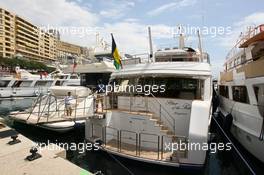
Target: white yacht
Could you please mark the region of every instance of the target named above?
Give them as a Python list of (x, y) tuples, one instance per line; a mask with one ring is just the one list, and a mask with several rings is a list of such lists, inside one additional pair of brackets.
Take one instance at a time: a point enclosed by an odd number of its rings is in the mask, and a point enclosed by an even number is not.
[(264, 135), (264, 122), (263, 118), (264, 114), (264, 44), (264, 24), (256, 27), (249, 27), (247, 32), (241, 35), (238, 41), (228, 54), (224, 64), (224, 70), (220, 75), (218, 91), (219, 91), (220, 102), (220, 106), (219, 108), (224, 117), (224, 125), (226, 130), (230, 131), (237, 140), (251, 153), (262, 162), (264, 162), (264, 143), (263, 139)]
[(59, 69), (57, 69), (57, 70), (49, 74), (48, 76), (52, 78), (53, 80), (54, 78), (54, 81), (52, 85), (53, 86), (80, 86), (80, 78), (78, 74), (76, 73), (64, 73)]
[[(88, 64), (80, 65), (77, 67), (75, 72), (81, 73), (82, 81), (82, 86), (51, 86), (48, 94), (41, 94), (33, 103), (31, 107), (24, 111), (18, 112), (13, 112), (10, 116), (13, 120), (43, 128), (54, 131), (59, 132), (65, 132), (70, 130), (74, 128), (78, 124), (83, 124), (86, 118), (94, 115), (94, 108), (93, 104), (94, 98), (92, 91), (97, 88), (98, 84), (98, 80), (101, 80), (100, 84), (109, 81), (110, 74), (114, 71), (114, 67), (112, 63), (101, 61), (103, 62), (99, 62)], [(64, 99), (68, 92), (72, 92), (71, 93), (75, 100), (71, 100), (72, 106), (72, 115), (68, 116), (67, 115)], [(71, 74), (62, 74), (59, 72), (51, 73), (51, 77), (57, 81), (63, 80), (61, 76)], [(67, 70), (71, 71), (69, 67), (68, 69), (64, 70), (67, 72)]]
[(80, 85), (80, 79), (78, 75), (76, 74), (65, 74), (60, 71), (59, 70), (55, 71), (49, 75), (43, 76), (45, 75), (36, 75), (32, 74), (27, 71), (26, 70), (17, 68), (16, 70), (16, 74), (12, 75), (11, 74), (7, 75), (3, 75), (0, 79), (0, 98), (21, 97), (26, 97), (37, 96), (40, 94), (46, 94), (51, 86), (78, 85)]
[[(58, 132), (66, 132), (73, 129), (77, 124), (81, 124), (85, 123), (85, 117), (93, 115), (93, 109), (90, 105), (93, 100), (93, 96), (91, 96), (91, 92), (89, 88), (84, 87), (80, 86), (54, 86), (50, 88), (50, 93), (45, 95), (41, 95), (33, 102), (32, 106), (24, 111), (16, 111), (11, 113), (10, 116), (14, 121), (24, 123), (46, 129)], [(66, 111), (64, 98), (67, 96), (68, 92), (71, 92), (72, 99), (70, 102), (72, 110), (71, 114), (67, 115), (67, 111)]]
[[(111, 76), (110, 85), (117, 88), (113, 91), (106, 94), (99, 94), (95, 101), (96, 113), (86, 121), (86, 140), (101, 143), (101, 149), (115, 155), (138, 161), (167, 166), (180, 167), (201, 167), (205, 164), (206, 150), (183, 149), (171, 150), (173, 144), (178, 144), (182, 143), (186, 145), (193, 143), (200, 144), (207, 143), (208, 139), (208, 130), (211, 114), (212, 84), (212, 77), (208, 54), (184, 46), (182, 41), (181, 43), (179, 48), (169, 48), (162, 50), (156, 52), (153, 61), (144, 61), (137, 57), (135, 61), (131, 61), (125, 60), (131, 64), (125, 65), (123, 61), (123, 69), (114, 72)], [(155, 87), (157, 91), (149, 91), (151, 87)], [(131, 87), (139, 88), (139, 91), (134, 89), (131, 93)], [(145, 91), (139, 92), (141, 87), (145, 87)]]

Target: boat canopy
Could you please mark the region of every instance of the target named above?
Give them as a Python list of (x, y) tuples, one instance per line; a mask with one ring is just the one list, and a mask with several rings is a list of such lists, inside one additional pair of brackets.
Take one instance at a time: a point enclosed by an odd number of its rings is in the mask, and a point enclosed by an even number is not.
[(50, 91), (52, 95), (57, 96), (66, 96), (68, 92), (71, 92), (71, 95), (77, 97), (83, 97), (88, 96), (91, 92), (92, 91), (88, 88), (80, 86), (54, 86), (50, 88)]

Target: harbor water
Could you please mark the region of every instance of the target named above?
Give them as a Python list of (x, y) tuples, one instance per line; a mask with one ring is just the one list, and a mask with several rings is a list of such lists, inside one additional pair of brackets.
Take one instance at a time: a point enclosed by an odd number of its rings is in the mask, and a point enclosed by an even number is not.
[[(212, 175), (224, 175), (228, 174), (232, 175), (251, 174), (247, 168), (236, 154), (234, 151), (220, 151), (213, 153), (208, 152), (205, 168), (199, 170), (181, 169), (156, 166), (140, 163), (114, 156), (102, 151), (86, 151), (85, 153), (81, 153), (78, 151), (73, 151), (67, 150), (67, 159), (77, 165), (93, 173), (100, 172), (105, 175), (127, 175), (131, 174), (140, 175), (162, 175), (189, 174)], [(64, 134), (60, 134), (31, 126), (15, 123), (8, 118), (8, 114), (13, 111), (23, 110), (31, 106), (34, 99), (32, 98), (11, 99), (0, 100), (0, 113), (1, 121), (3, 120), (6, 124), (12, 127), (25, 136), (36, 142), (47, 143), (47, 142), (56, 143), (78, 143), (84, 141), (84, 127), (80, 127)], [(261, 174), (264, 170), (261, 166), (261, 163), (256, 160), (238, 145), (243, 154), (253, 167), (257, 174)], [(212, 142), (223, 142), (224, 140), (217, 130), (215, 136), (212, 136)]]

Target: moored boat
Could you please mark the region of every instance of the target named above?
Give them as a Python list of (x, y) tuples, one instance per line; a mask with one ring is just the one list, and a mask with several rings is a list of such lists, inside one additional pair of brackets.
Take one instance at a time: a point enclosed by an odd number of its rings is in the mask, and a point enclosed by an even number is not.
[(224, 64), (224, 70), (220, 75), (218, 90), (219, 91), (220, 105), (219, 109), (224, 118), (224, 124), (226, 131), (230, 131), (233, 135), (242, 145), (245, 148), (252, 154), (261, 161), (264, 162), (264, 140), (263, 142), (264, 134), (264, 118), (263, 120), (264, 112), (264, 73), (263, 69), (264, 65), (264, 25), (260, 25), (256, 27), (249, 27), (247, 32), (241, 36), (238, 41), (228, 54)]
[[(208, 138), (208, 128), (210, 121), (211, 113), (212, 85), (211, 81), (212, 77), (208, 54), (188, 47), (184, 47), (183, 41), (180, 40), (179, 48), (173, 48), (157, 51), (153, 59), (143, 60), (137, 57), (137, 61), (129, 61), (129, 65), (123, 64), (123, 69), (114, 72), (111, 76), (109, 84), (106, 86), (107, 92), (98, 95), (95, 106), (97, 107), (95, 115), (86, 120), (86, 140), (93, 142), (97, 142), (101, 144), (101, 149), (115, 155), (127, 158), (132, 160), (167, 166), (180, 167), (201, 167), (205, 164), (206, 150), (201, 150), (188, 149), (190, 144), (207, 144)], [(186, 145), (185, 149), (174, 149), (176, 145)]]
[[(24, 111), (18, 112), (13, 112), (10, 114), (10, 118), (17, 122), (20, 122), (58, 132), (66, 132), (70, 130), (74, 129), (75, 125), (84, 124), (86, 117), (93, 114), (93, 109), (90, 105), (93, 100), (93, 96), (91, 96), (91, 92), (88, 88), (80, 86), (55, 86), (50, 88), (50, 93), (45, 95), (40, 95), (33, 103), (31, 107)], [(68, 113), (67, 108), (65, 102), (66, 95), (70, 92), (71, 96), (70, 105), (69, 103), (71, 112)]]

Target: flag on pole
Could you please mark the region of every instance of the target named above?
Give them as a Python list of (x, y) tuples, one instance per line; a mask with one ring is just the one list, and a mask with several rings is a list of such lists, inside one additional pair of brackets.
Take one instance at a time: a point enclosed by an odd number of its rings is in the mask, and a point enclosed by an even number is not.
[(114, 65), (116, 69), (118, 69), (122, 68), (122, 64), (120, 54), (119, 56), (118, 50), (116, 46), (116, 44), (112, 33), (111, 32), (112, 40), (112, 56), (114, 60)]

